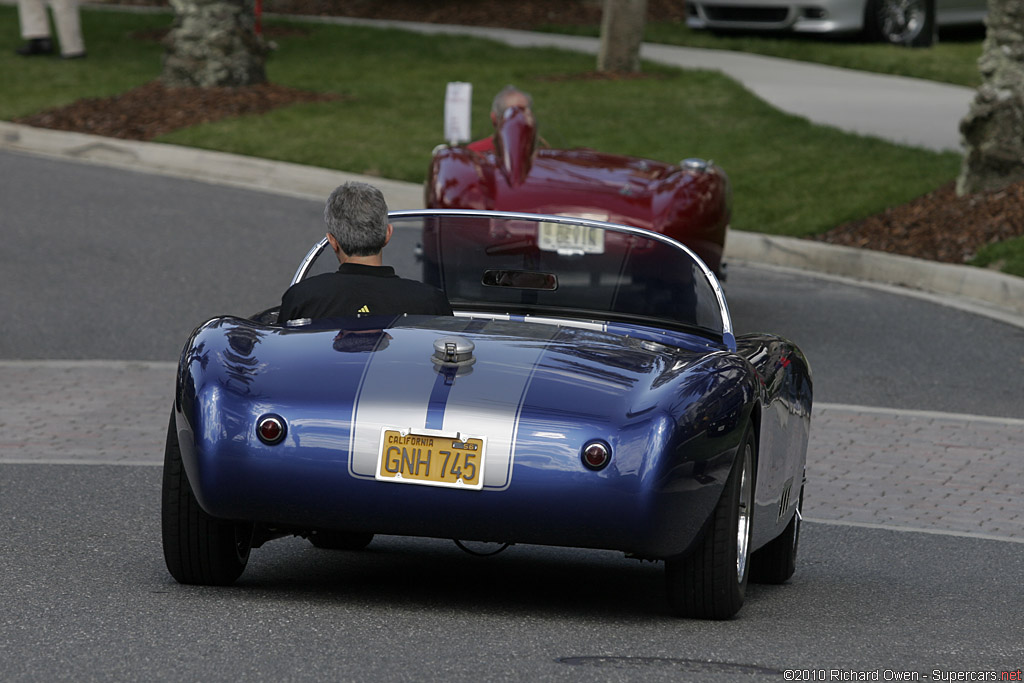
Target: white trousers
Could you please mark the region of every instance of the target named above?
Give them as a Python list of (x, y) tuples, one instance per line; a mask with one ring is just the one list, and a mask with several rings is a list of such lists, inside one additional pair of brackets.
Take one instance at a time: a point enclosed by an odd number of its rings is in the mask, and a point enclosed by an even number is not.
[(48, 3), (52, 9), (62, 55), (82, 54), (85, 50), (81, 28), (78, 4), (77, 0), (18, 0), (19, 18), (22, 37), (26, 40), (36, 38), (47, 38), (51, 35), (46, 9)]

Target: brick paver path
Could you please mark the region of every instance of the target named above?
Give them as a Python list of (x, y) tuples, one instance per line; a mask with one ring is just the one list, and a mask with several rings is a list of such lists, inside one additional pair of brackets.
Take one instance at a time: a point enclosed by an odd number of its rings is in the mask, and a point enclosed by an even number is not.
[(1024, 540), (1024, 420), (871, 408), (827, 404), (814, 406), (808, 455), (808, 486), (805, 499), (805, 518), (971, 533)]

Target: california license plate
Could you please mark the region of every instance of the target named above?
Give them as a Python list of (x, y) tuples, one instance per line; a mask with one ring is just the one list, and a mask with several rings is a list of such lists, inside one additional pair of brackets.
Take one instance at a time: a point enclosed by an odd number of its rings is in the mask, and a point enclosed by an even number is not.
[(485, 452), (485, 439), (481, 437), (470, 437), (460, 434), (455, 436), (434, 434), (429, 430), (424, 430), (420, 433), (394, 428), (383, 428), (375, 479), (383, 481), (427, 485), (476, 490), (482, 489)]
[(598, 228), (593, 228), (588, 226), (542, 222), (539, 226), (539, 232), (538, 245), (541, 250), (548, 251), (591, 254), (599, 254), (604, 253), (604, 231)]

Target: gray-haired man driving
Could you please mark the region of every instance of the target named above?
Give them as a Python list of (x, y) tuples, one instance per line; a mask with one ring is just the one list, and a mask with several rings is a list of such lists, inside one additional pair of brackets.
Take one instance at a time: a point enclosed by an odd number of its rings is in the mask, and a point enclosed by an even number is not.
[(293, 285), (284, 293), (278, 320), (282, 325), (291, 320), (305, 318), (313, 319), (365, 315), (395, 315), (399, 314), (452, 315), (452, 309), (444, 294), (439, 290), (423, 283), (398, 277), (392, 267), (383, 265), (382, 251), (391, 239), (393, 228), (387, 219), (388, 208), (380, 190), (366, 183), (350, 182), (337, 187), (328, 198), (324, 214), (328, 228), (327, 238), (340, 263), (337, 271), (308, 278)]

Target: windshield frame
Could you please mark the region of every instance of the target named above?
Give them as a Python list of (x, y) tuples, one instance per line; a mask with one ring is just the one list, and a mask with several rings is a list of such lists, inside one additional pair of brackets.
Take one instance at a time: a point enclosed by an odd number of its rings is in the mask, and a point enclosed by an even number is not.
[[(702, 274), (713, 291), (718, 305), (721, 318), (723, 343), (731, 350), (736, 350), (736, 345), (731, 318), (722, 286), (713, 272), (692, 250), (677, 240), (651, 230), (591, 219), (558, 215), (503, 211), (489, 211), (466, 209), (421, 209), (392, 211), (388, 214), (389, 222), (396, 219), (437, 218), (446, 216), (506, 220), (516, 220), (585, 226), (635, 236), (664, 244), (685, 254)], [(306, 278), (313, 263), (329, 244), (325, 235), (310, 249), (295, 272), (290, 284), (295, 284)], [(591, 310), (591, 314), (602, 313)]]

